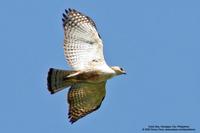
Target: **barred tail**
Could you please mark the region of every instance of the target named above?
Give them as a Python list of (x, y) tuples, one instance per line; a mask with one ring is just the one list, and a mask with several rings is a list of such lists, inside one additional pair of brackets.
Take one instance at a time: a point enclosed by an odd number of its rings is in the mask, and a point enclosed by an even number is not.
[(51, 94), (53, 94), (68, 87), (72, 85), (73, 83), (68, 80), (67, 80), (63, 78), (71, 74), (76, 73), (76, 71), (62, 70), (51, 68), (50, 68), (48, 73), (47, 82), (48, 90), (49, 90)]

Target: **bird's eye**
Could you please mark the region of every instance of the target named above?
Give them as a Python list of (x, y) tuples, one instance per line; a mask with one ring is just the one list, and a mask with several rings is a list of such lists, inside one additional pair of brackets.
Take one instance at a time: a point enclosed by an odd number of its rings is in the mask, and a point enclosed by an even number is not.
[(123, 68), (120, 68), (121, 71), (123, 71)]

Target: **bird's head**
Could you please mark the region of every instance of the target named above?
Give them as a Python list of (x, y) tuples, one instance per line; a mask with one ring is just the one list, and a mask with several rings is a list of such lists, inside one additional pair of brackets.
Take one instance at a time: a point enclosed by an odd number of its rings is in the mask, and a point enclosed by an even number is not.
[(123, 70), (124, 69), (118, 66), (112, 66), (112, 68), (111, 66), (112, 70), (114, 70), (117, 75), (125, 74), (127, 73)]

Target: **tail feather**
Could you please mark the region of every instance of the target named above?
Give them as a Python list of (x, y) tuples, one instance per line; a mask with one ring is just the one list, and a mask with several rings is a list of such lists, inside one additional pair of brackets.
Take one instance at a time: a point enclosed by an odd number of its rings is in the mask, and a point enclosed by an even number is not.
[(51, 94), (53, 94), (70, 86), (74, 84), (70, 81), (65, 79), (64, 77), (68, 76), (68, 75), (76, 73), (78, 71), (62, 70), (51, 68), (50, 68), (48, 73), (47, 82), (48, 90), (49, 90)]

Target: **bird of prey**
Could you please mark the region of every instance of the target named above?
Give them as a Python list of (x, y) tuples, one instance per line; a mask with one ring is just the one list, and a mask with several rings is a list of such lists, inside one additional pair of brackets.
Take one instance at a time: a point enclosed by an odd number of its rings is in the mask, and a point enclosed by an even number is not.
[(93, 20), (89, 17), (78, 11), (74, 9), (67, 9), (63, 15), (64, 39), (64, 52), (66, 59), (68, 63), (74, 70), (65, 70), (50, 68), (48, 73), (47, 82), (48, 89), (52, 95), (53, 94), (65, 88), (70, 87), (67, 98), (69, 105), (69, 110), (68, 117), (71, 123), (73, 123), (83, 117), (99, 108), (105, 96), (106, 91), (105, 88), (107, 80), (113, 77), (118, 75), (125, 74), (125, 72), (121, 67), (115, 66), (109, 67), (106, 63), (104, 59), (103, 50), (103, 44), (100, 36), (97, 31), (97, 28)]

